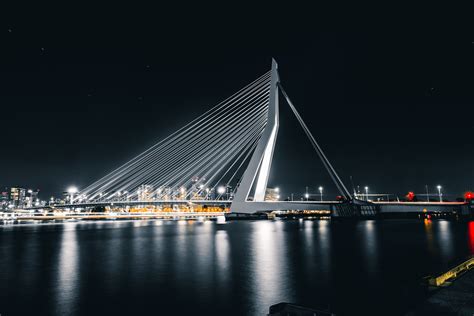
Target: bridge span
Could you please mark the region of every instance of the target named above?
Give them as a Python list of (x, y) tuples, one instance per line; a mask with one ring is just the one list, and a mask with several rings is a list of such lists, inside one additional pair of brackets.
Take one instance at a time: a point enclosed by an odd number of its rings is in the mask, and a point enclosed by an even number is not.
[[(211, 206), (220, 207), (225, 211), (252, 214), (258, 212), (294, 210), (329, 210), (334, 217), (349, 217), (374, 216), (381, 212), (395, 212), (407, 209), (415, 211), (422, 207), (429, 208), (455, 209), (463, 206), (456, 204), (408, 204), (361, 201), (349, 191), (311, 132), (284, 89), (281, 82), (276, 61), (272, 59), (271, 69), (243, 88), (186, 125), (124, 164), (78, 192), (71, 191), (69, 201), (65, 204), (55, 204), (53, 208), (72, 209), (99, 207), (137, 207), (141, 205), (149, 205), (158, 208), (167, 205), (187, 205), (192, 212), (194, 206)], [(280, 94), (287, 103), (338, 191), (340, 201), (280, 201), (267, 198), (267, 185), (272, 165), (272, 161), (279, 128)]]
[[(187, 200), (184, 199), (180, 200), (158, 200), (136, 201), (100, 201), (85, 203), (61, 204), (56, 204), (52, 206), (55, 208), (87, 208), (101, 206), (114, 206), (118, 207), (135, 206), (144, 206), (151, 205), (155, 206), (172, 205), (178, 205), (223, 206), (230, 207), (234, 202), (231, 200)], [(270, 211), (293, 210), (308, 210), (316, 208), (321, 209), (328, 209), (333, 205), (340, 204), (343, 202), (337, 201), (264, 201), (260, 202), (248, 202), (252, 209), (259, 211)]]

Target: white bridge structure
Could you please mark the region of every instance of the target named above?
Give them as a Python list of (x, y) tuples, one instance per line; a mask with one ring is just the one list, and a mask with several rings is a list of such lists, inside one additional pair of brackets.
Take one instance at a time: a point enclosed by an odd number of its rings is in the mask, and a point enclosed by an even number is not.
[[(208, 205), (217, 204), (230, 206), (231, 213), (254, 213), (260, 211), (293, 210), (332, 210), (339, 204), (358, 204), (341, 180), (319, 145), (311, 133), (281, 85), (276, 61), (272, 60), (271, 70), (172, 134), (118, 168), (73, 195), (68, 203), (57, 207), (82, 207), (106, 205), (127, 205), (181, 203)], [(279, 95), (283, 95), (343, 198), (347, 202), (335, 201), (269, 201), (265, 200), (274, 151), (279, 129)]]

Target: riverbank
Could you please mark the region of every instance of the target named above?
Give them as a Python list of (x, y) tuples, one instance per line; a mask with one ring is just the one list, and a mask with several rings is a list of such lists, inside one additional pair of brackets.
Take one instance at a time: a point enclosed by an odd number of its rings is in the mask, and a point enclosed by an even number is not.
[[(443, 315), (474, 315), (474, 270), (471, 264), (471, 268), (460, 273), (452, 280), (443, 281), (438, 288), (434, 288), (433, 294), (421, 305), (416, 310), (406, 315), (409, 316), (428, 315), (432, 316)], [(433, 278), (429, 281), (432, 283), (438, 279), (442, 279), (445, 274), (449, 274), (451, 270), (437, 278)], [(471, 263), (473, 259), (469, 259), (466, 263)]]

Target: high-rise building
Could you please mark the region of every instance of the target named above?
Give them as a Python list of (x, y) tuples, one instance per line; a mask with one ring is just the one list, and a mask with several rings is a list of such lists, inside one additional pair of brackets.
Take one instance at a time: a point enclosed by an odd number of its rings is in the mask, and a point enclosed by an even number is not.
[(9, 204), (9, 195), (8, 188), (6, 188), (0, 192), (0, 209), (7, 209)]
[(15, 207), (21, 207), (25, 206), (26, 190), (27, 189), (16, 187), (11, 187), (9, 193), (10, 191), (9, 197), (10, 203)]
[(27, 190), (27, 193), (25, 197), (25, 204), (27, 207), (31, 207), (37, 205), (35, 204), (39, 203), (38, 194), (39, 194), (39, 190), (34, 190), (31, 189)]

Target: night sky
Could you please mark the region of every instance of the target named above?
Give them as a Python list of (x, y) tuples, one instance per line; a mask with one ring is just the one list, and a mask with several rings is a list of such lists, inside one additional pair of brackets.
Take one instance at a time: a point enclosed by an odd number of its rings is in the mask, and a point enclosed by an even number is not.
[[(99, 21), (77, 13), (62, 14), (61, 22), (45, 16), (33, 20), (13, 17), (3, 19), (0, 25), (0, 124), (2, 139), (0, 147), (0, 186), (19, 186), (41, 189), (43, 199), (59, 194), (69, 185), (85, 186), (131, 158), (267, 71), (273, 56), (277, 60), (283, 86), (340, 175), (351, 191), (350, 175), (355, 185), (369, 186), (371, 192), (404, 194), (410, 190), (422, 194), (427, 183), (433, 193), (437, 184), (443, 185), (445, 193), (459, 196), (465, 191), (474, 189), (473, 147), (474, 115), (474, 35), (466, 29), (420, 23), (415, 27), (380, 28), (375, 25), (368, 29), (322, 27), (318, 24), (295, 15), (288, 18), (281, 13), (273, 26), (266, 14), (248, 21), (244, 17), (228, 19), (222, 14), (217, 21), (191, 11), (184, 15), (159, 9), (152, 19), (153, 13), (118, 18), (111, 12)], [(270, 185), (281, 187), (285, 195), (303, 193), (306, 185), (313, 191), (322, 184), (332, 196), (336, 192), (317, 157), (289, 109), (281, 97), (281, 121)]]

